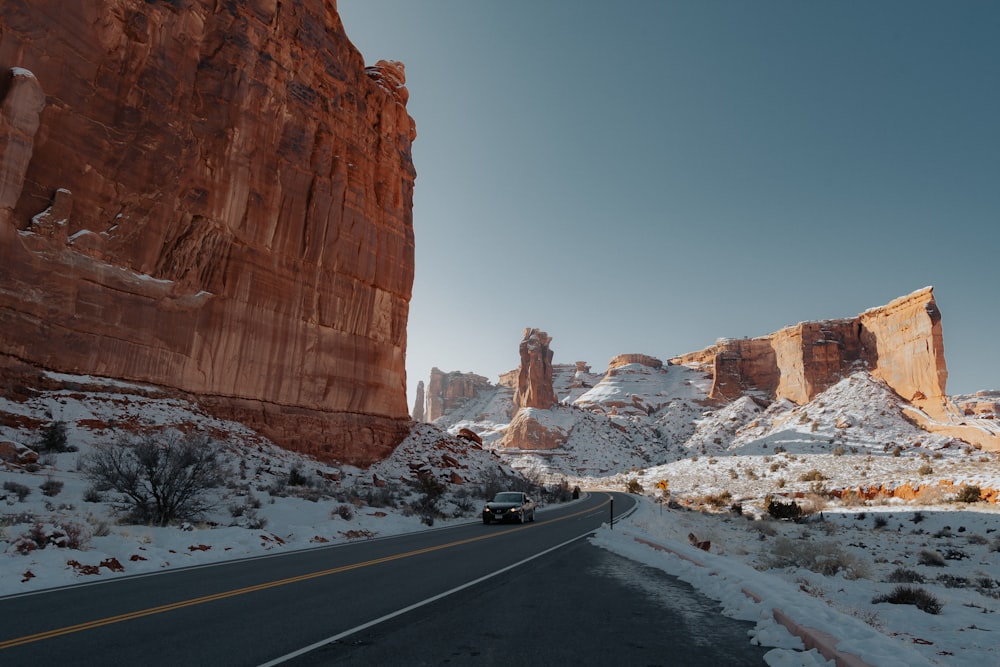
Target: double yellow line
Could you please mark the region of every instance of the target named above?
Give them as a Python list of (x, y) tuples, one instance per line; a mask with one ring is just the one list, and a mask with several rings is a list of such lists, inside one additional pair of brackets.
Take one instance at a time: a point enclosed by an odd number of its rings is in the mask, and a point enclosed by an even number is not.
[[(531, 527), (524, 525), (512, 530), (492, 533), (361, 562), (218, 593), (136, 611), (11, 639), (0, 642), (0, 650), (54, 638), (65, 635), (176, 610), (205, 603), (296, 583), (340, 573), (433, 552), (508, 534)], [(546, 522), (566, 520), (591, 512), (604, 506), (606, 502), (596, 508), (591, 508)]]

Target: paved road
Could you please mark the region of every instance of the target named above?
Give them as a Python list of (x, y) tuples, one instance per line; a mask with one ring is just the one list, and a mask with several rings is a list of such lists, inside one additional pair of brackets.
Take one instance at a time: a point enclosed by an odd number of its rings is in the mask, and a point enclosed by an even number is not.
[[(467, 625), (484, 617), (475, 596), (504, 591), (542, 605), (535, 610), (521, 606), (509, 622), (543, 630), (549, 626), (550, 605), (579, 607), (600, 576), (592, 557), (579, 554), (601, 552), (578, 539), (609, 518), (608, 494), (600, 493), (581, 502), (539, 513), (535, 523), (522, 526), (484, 526), (480, 523), (289, 554), (0, 599), (0, 664), (5, 666), (51, 664), (96, 665), (260, 665), (290, 659), (309, 664), (417, 664), (411, 637), (402, 638), (404, 652), (373, 657), (338, 653), (372, 631), (380, 633), (430, 623), (441, 638), (458, 619), (446, 615), (463, 601), (469, 606), (461, 615)], [(494, 664), (513, 646), (506, 635), (487, 629), (498, 637), (479, 664)], [(635, 620), (631, 612), (617, 620), (603, 615), (576, 621), (586, 627), (627, 627)], [(455, 648), (429, 643), (427, 664), (463, 663), (473, 655), (445, 659), (442, 650), (454, 652)], [(641, 596), (622, 596), (620, 588), (594, 589), (593, 600)], [(627, 496), (616, 494), (615, 513), (626, 510), (631, 503)], [(563, 563), (559, 578), (542, 571), (554, 563)], [(510, 599), (484, 600), (502, 610)], [(558, 603), (573, 590), (572, 606)], [(749, 650), (744, 629), (738, 648)], [(623, 610), (635, 608), (627, 601), (614, 604)], [(518, 660), (534, 665), (533, 652)], [(495, 621), (486, 614), (487, 628)], [(525, 638), (537, 631), (524, 629)]]

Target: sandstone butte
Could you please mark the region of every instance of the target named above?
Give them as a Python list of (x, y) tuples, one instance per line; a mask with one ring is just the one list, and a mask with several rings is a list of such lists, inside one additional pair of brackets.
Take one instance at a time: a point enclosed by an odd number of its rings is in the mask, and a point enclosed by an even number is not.
[(412, 216), (414, 123), (408, 114), (403, 65), (384, 61), (369, 69), (347, 37), (333, 0), (255, 0), (239, 3), (198, 0), (152, 3), (141, 0), (3, 0), (0, 12), (0, 376), (5, 387), (44, 381), (42, 370), (108, 377), (150, 384), (195, 398), (215, 414), (244, 422), (281, 445), (326, 459), (363, 464), (385, 457), (410, 429), (405, 391), (406, 327), (414, 268)]
[(965, 422), (963, 412), (950, 401), (946, 393), (947, 372), (940, 312), (934, 299), (932, 287), (926, 287), (892, 301), (887, 305), (870, 309), (853, 318), (801, 323), (762, 337), (750, 339), (721, 339), (706, 349), (672, 358), (674, 364), (704, 364), (712, 371), (713, 381), (710, 397), (728, 400), (750, 392), (759, 392), (770, 398), (784, 398), (799, 404), (807, 402), (854, 370), (867, 370), (924, 413), (910, 416), (928, 430), (953, 436), (988, 449), (1000, 449), (1000, 439), (993, 432)]
[(431, 371), (426, 393), (424, 416), (427, 422), (433, 422), (440, 417), (456, 409), (492, 386), (487, 378), (473, 373), (453, 372), (446, 373), (435, 367)]

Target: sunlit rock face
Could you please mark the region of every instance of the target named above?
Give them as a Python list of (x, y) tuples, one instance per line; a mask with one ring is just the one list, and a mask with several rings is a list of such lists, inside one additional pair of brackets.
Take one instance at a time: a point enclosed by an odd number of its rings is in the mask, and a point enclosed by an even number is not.
[(364, 464), (386, 456), (410, 428), (405, 391), (406, 326), (414, 267), (412, 216), (414, 123), (407, 113), (403, 65), (383, 62), (370, 69), (348, 39), (332, 0), (146, 2), (142, 0), (3, 0), (0, 15), (0, 357), (50, 370), (147, 382), (193, 394), (220, 415), (245, 421), (282, 445), (326, 458)]
[(752, 339), (722, 339), (710, 348), (672, 359), (673, 363), (710, 363), (713, 369), (714, 380), (711, 394), (713, 398), (733, 399), (747, 392), (759, 392), (774, 398), (786, 398), (802, 405), (837, 382), (853, 370), (866, 369), (874, 376), (881, 379), (906, 400), (939, 399), (944, 398), (947, 375), (944, 356), (941, 316), (933, 297), (933, 289), (928, 287), (893, 301), (887, 305), (869, 310), (855, 318), (801, 323), (766, 336)]
[(553, 353), (549, 346), (552, 339), (546, 332), (531, 328), (526, 328), (519, 349), (521, 362), (518, 371), (518, 377), (514, 400), (515, 406), (519, 408), (532, 408), (547, 409), (556, 405), (557, 400), (553, 387), (553, 369), (552, 365)]
[(492, 390), (493, 386), (487, 378), (473, 373), (453, 372), (444, 372), (435, 367), (431, 369), (430, 379), (426, 389), (425, 410), (424, 414), (426, 421), (432, 422), (444, 415), (454, 411), (470, 400), (484, 393)]

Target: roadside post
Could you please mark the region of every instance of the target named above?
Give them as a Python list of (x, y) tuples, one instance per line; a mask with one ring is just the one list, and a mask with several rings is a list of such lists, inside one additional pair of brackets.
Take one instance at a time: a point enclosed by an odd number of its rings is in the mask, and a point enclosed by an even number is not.
[(613, 497), (614, 496), (610, 497), (610, 529), (613, 530), (614, 522)]

